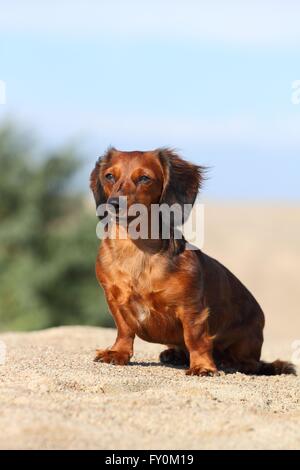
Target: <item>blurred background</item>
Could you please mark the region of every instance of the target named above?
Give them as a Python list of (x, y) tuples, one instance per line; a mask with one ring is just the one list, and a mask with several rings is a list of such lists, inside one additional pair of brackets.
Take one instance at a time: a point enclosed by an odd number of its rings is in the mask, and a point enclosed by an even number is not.
[(89, 174), (98, 156), (110, 145), (124, 150), (149, 149), (164, 146), (174, 146), (189, 160), (210, 166), (210, 173), (202, 194), (206, 207), (205, 239), (204, 250), (226, 264), (256, 295), (267, 315), (266, 338), (300, 338), (299, 285), (300, 246), (299, 241), (300, 219), (300, 107), (293, 99), (292, 83), (300, 77), (300, 4), (292, 0), (237, 1), (155, 0), (140, 2), (136, 0), (18, 1), (0, 1), (0, 82), (2, 86), (0, 108), (0, 330), (31, 330), (66, 324), (112, 325), (102, 293), (95, 280), (94, 265), (97, 247), (95, 207), (88, 186)]

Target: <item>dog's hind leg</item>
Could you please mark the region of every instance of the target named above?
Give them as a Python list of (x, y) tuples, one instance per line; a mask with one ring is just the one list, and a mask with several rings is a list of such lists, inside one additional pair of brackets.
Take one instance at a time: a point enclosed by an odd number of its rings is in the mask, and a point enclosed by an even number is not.
[(167, 345), (168, 347), (169, 348), (161, 352), (159, 358), (161, 363), (165, 364), (178, 365), (189, 365), (189, 355), (187, 350), (175, 346), (169, 345)]
[(263, 341), (262, 334), (258, 335), (251, 335), (239, 340), (239, 341), (229, 347), (225, 354), (226, 357), (225, 362), (229, 369), (249, 375), (272, 375), (291, 374), (296, 375), (296, 370), (294, 365), (288, 362), (277, 360), (270, 363), (260, 360), (262, 341)]

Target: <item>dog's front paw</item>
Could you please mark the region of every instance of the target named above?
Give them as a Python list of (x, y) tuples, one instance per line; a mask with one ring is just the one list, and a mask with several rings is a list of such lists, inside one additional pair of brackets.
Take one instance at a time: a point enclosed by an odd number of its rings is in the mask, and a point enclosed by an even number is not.
[(215, 368), (200, 366), (196, 366), (198, 365), (191, 367), (186, 371), (186, 375), (203, 376), (218, 376), (220, 375), (219, 371)]
[(97, 351), (96, 349), (96, 355), (94, 359), (95, 362), (102, 362), (110, 364), (119, 365), (127, 365), (130, 359), (130, 354), (126, 352), (122, 351), (116, 351), (108, 349), (102, 350), (98, 349)]

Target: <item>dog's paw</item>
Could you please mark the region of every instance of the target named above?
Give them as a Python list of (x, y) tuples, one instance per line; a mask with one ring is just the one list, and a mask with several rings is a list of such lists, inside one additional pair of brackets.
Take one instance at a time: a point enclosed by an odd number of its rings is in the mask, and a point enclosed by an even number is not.
[(98, 349), (97, 351), (96, 349), (96, 355), (94, 359), (94, 362), (101, 362), (116, 365), (127, 365), (130, 359), (130, 354), (126, 352), (120, 351), (116, 351), (108, 349), (102, 350)]
[(160, 362), (164, 364), (181, 365), (187, 365), (189, 361), (188, 358), (187, 353), (186, 355), (185, 351), (173, 348), (170, 348), (165, 350), (160, 353), (159, 358)]
[(197, 376), (203, 376), (201, 377), (208, 376), (219, 376), (220, 374), (218, 370), (210, 367), (196, 366), (192, 366), (194, 367), (190, 367), (186, 372), (186, 375)]

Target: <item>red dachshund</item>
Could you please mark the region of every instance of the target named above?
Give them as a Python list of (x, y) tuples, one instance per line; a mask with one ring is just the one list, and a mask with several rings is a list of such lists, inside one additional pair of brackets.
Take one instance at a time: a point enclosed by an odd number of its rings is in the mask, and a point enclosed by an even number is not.
[[(169, 240), (160, 239), (104, 239), (99, 250), (96, 263), (96, 275), (105, 292), (106, 298), (117, 327), (117, 338), (112, 348), (97, 350), (96, 361), (121, 365), (127, 364), (132, 356), (135, 334), (146, 341), (168, 345), (167, 349), (160, 354), (160, 361), (164, 363), (188, 365), (187, 375), (216, 375), (219, 367), (249, 374), (271, 375), (280, 374), (294, 374), (295, 370), (292, 364), (278, 360), (268, 364), (260, 360), (263, 339), (264, 317), (263, 311), (252, 295), (230, 271), (217, 261), (199, 250), (187, 250), (185, 239), (177, 239), (171, 236)], [(144, 152), (122, 152), (112, 148), (98, 161), (91, 175), (91, 186), (97, 207), (103, 203), (111, 203), (118, 211), (119, 197), (126, 196), (128, 208), (135, 203), (143, 204), (150, 210), (152, 204), (193, 204), (202, 183), (204, 168), (182, 160), (173, 150), (166, 149)]]

